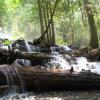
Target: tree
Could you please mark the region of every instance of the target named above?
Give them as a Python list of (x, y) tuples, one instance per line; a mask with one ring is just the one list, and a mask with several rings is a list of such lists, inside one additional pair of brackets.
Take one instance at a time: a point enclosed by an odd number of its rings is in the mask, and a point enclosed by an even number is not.
[(5, 22), (6, 11), (6, 7), (5, 0), (0, 0), (0, 27), (3, 27)]
[(90, 44), (89, 44), (91, 48), (97, 48), (99, 44), (98, 43), (98, 36), (96, 27), (94, 17), (92, 11), (91, 6), (89, 6), (90, 2), (88, 0), (84, 0), (84, 5), (87, 13), (89, 28), (90, 26), (90, 34), (91, 32), (90, 39)]
[[(100, 10), (100, 1), (98, 0), (87, 0), (89, 1), (83, 0), (85, 1), (81, 0), (0, 0), (0, 20), (1, 28), (3, 25), (5, 30), (6, 28), (6, 32), (8, 32), (14, 34), (14, 39), (21, 38), (23, 38), (27, 40), (32, 40), (36, 38), (41, 41), (43, 45), (51, 45), (56, 42), (60, 44), (64, 44), (69, 45), (67, 44), (77, 45), (77, 44), (82, 47), (88, 46), (88, 43), (92, 48), (96, 48), (98, 44), (97, 45), (98, 40), (100, 37), (100, 35), (96, 36), (97, 33), (100, 33), (100, 28), (99, 30), (100, 24), (100, 18), (99, 14)], [(57, 5), (55, 11), (55, 5)], [(59, 2), (58, 4), (55, 2)], [(90, 33), (90, 34), (87, 33), (91, 32)], [(91, 35), (91, 40), (90, 38)], [(99, 42), (100, 44), (100, 39)], [(91, 15), (90, 13), (91, 11)], [(17, 20), (18, 18), (18, 22)], [(5, 23), (6, 21), (6, 25)]]
[[(38, 2), (39, 13), (40, 21), (40, 25), (42, 28), (41, 29), (41, 33), (42, 31), (41, 35), (39, 38), (34, 41), (34, 43), (37, 43), (35, 44), (40, 43), (43, 41), (44, 41), (44, 44), (42, 45), (51, 45), (55, 43), (55, 38), (54, 29), (53, 18), (57, 4), (58, 4), (59, 0), (56, 0), (55, 4), (54, 2), (54, 7), (52, 11), (51, 6), (51, 2), (49, 2), (51, 1), (47, 2), (46, 1), (40, 2), (41, 0), (36, 1)], [(48, 2), (50, 6), (48, 7), (46, 7), (46, 5)], [(45, 29), (43, 33), (42, 30), (43, 31), (43, 27)], [(49, 8), (48, 10), (44, 10), (48, 8)], [(51, 31), (49, 31), (50, 28)], [(47, 24), (48, 22), (48, 26)]]

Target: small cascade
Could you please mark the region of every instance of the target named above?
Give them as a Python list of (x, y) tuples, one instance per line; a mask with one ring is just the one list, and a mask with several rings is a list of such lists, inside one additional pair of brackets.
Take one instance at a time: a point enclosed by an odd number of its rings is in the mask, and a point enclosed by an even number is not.
[(20, 91), (24, 92), (24, 85), (23, 81), (21, 77), (18, 73), (16, 69), (12, 66), (13, 67), (6, 65), (0, 65), (0, 86), (3, 87), (1, 86), (6, 86), (6, 91), (3, 92), (10, 92), (10, 89), (12, 91), (13, 90), (15, 92), (20, 92), (18, 91), (22, 92)]
[[(69, 70), (73, 67), (74, 72), (80, 72), (87, 71), (88, 73), (88, 71), (93, 73), (100, 74), (100, 62), (90, 62), (84, 57), (74, 57), (74, 60), (69, 54), (65, 54), (64, 56), (60, 54), (58, 53), (60, 52), (57, 52), (55, 47), (51, 47), (51, 53), (54, 59), (52, 59), (49, 61), (48, 62), (46, 66), (48, 67), (61, 68), (64, 70)], [(63, 53), (65, 51), (66, 52), (71, 50), (69, 47), (65, 46), (59, 46), (60, 50), (63, 50)]]
[(16, 74), (17, 74), (20, 85), (20, 88), (22, 92), (25, 92), (25, 86), (22, 78), (19, 74), (16, 68), (15, 67)]
[[(26, 40), (25, 42), (26, 52), (40, 52), (40, 48), (38, 47), (34, 47), (36, 46), (30, 45)], [(30, 60), (21, 59), (21, 60), (23, 64), (23, 65), (27, 67), (27, 66), (31, 66), (32, 65)]]
[[(23, 41), (21, 41), (20, 39), (21, 43), (19, 42), (14, 42), (16, 43), (15, 46), (18, 45), (17, 47), (20, 48), (22, 48), (22, 51), (29, 52), (35, 52), (36, 50), (36, 48), (32, 45), (31, 45), (26, 41), (21, 40)], [(21, 66), (19, 67), (23, 66), (28, 67), (26, 66), (31, 66), (31, 61), (29, 60), (21, 59), (17, 59), (11, 64), (14, 66)], [(23, 50), (23, 48), (24, 48), (24, 49)]]
[(54, 47), (49, 48), (51, 49), (51, 54), (58, 54), (58, 52), (57, 52), (55, 47)]
[(94, 73), (100, 74), (100, 62), (91, 62), (90, 64), (91, 72)]
[(36, 47), (36, 51), (39, 52), (40, 52), (40, 47)]
[(65, 52), (73, 50), (67, 46), (60, 45), (59, 48), (63, 50)]
[(56, 55), (52, 55), (54, 59), (49, 60), (47, 64), (46, 65), (47, 67), (52, 68), (52, 67), (56, 69), (70, 70), (72, 66), (75, 73), (76, 72), (85, 72), (83, 71), (87, 72), (89, 71), (89, 72), (93, 73), (100, 74), (100, 62), (88, 62), (88, 60), (84, 57), (76, 57), (75, 59), (67, 58), (67, 61), (62, 55), (58, 54)]
[[(72, 67), (71, 66), (68, 62), (69, 61), (65, 61), (67, 60), (60, 54), (58, 53), (60, 52), (57, 52), (55, 47), (51, 47), (51, 53), (54, 59), (52, 59), (47, 63), (47, 67), (52, 67), (58, 69), (68, 70)], [(69, 49), (68, 48), (68, 50), (69, 50)]]
[(29, 42), (27, 41), (25, 41), (26, 48), (26, 52), (40, 52), (40, 49), (37, 45), (36, 47), (33, 45), (29, 44)]
[(32, 52), (32, 48), (31, 47), (27, 41), (25, 41), (25, 45), (26, 45), (27, 52)]
[[(100, 64), (99, 62), (88, 62), (88, 60), (84, 57), (74, 57), (71, 55), (70, 55), (72, 50), (72, 48), (71, 50), (68, 46), (57, 45), (53, 46), (49, 49), (51, 49), (51, 52), (48, 53), (52, 55), (54, 59), (45, 59), (33, 61), (31, 65), (31, 60), (30, 62), (30, 60), (21, 59), (17, 59), (12, 65), (21, 66), (19, 67), (24, 66), (32, 66), (32, 65), (35, 66), (41, 66), (51, 68), (55, 68), (60, 69), (58, 68), (65, 70), (70, 70), (73, 66), (73, 70), (76, 72), (89, 71), (93, 73), (97, 73), (100, 74), (99, 69), (99, 67), (98, 67)], [(23, 51), (28, 52), (40, 52), (41, 54), (41, 49), (43, 49), (43, 48), (36, 46), (36, 47), (30, 44), (29, 43), (29, 42), (23, 40), (22, 42), (21, 40), (21, 43), (17, 42), (17, 44), (19, 43), (19, 47), (21, 46), (26, 49)], [(63, 52), (67, 54), (65, 54), (63, 56)]]
[[(26, 48), (26, 52), (32, 52), (32, 51), (31, 47), (27, 41), (25, 41)], [(22, 61), (25, 67), (26, 66), (30, 66), (31, 65), (31, 61), (30, 60), (26, 60), (22, 59)]]
[(54, 56), (54, 57), (59, 64), (60, 62), (60, 66), (61, 66), (63, 70), (67, 70), (71, 68), (70, 64), (64, 59), (62, 55), (56, 55), (58, 56)]
[(71, 68), (70, 64), (62, 57), (64, 56), (58, 55), (53, 55), (54, 59), (51, 59), (49, 63), (48, 61), (48, 64), (47, 64), (49, 68), (50, 66), (55, 68), (57, 69), (60, 69), (67, 70)]
[(89, 70), (88, 65), (89, 63), (85, 57), (76, 57), (78, 58), (74, 58), (76, 59), (76, 63), (72, 63), (72, 65), (74, 69), (74, 71), (81, 72), (79, 71), (85, 70)]
[(90, 62), (84, 57), (79, 57), (75, 58), (76, 60), (77, 61), (73, 61), (76, 63), (71, 63), (71, 65), (73, 68), (75, 72), (81, 72), (88, 71), (92, 73), (100, 74), (100, 62)]

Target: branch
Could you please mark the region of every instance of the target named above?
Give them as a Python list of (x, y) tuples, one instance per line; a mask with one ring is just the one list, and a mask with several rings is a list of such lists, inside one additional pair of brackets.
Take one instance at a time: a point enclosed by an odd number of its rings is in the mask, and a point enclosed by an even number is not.
[(53, 11), (51, 15), (51, 19), (49, 20), (48, 25), (46, 29), (42, 35), (37, 39), (34, 40), (33, 43), (34, 44), (36, 45), (41, 43), (41, 39), (42, 41), (44, 37), (46, 33), (47, 33), (51, 23), (52, 23), (52, 21), (55, 11), (57, 5), (59, 1), (60, 0), (56, 0)]

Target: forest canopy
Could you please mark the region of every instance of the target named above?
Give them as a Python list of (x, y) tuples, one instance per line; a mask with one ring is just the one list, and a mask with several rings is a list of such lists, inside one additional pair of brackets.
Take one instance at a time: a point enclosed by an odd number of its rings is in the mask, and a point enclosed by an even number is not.
[[(8, 33), (13, 35), (13, 39), (23, 38), (30, 41), (35, 39), (41, 36), (47, 28), (48, 27), (49, 27), (47, 31), (46, 32), (47, 38), (46, 35), (43, 41), (51, 44), (57, 42), (55, 43), (69, 45), (69, 44), (73, 45), (77, 45), (78, 47), (82, 47), (89, 46), (89, 45), (94, 48), (98, 47), (98, 46), (100, 43), (100, 1), (98, 0), (0, 0), (0, 23), (1, 33)], [(49, 22), (51, 24), (48, 26)]]

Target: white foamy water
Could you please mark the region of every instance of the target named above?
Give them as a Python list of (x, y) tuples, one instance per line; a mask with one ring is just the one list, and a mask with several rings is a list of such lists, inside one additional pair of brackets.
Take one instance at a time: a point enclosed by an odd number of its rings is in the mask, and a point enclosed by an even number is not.
[(100, 74), (100, 62), (92, 62), (88, 65), (91, 65), (89, 66), (91, 70), (91, 72), (95, 73)]
[(72, 67), (73, 65), (74, 71), (75, 71), (79, 72), (83, 70), (89, 70), (88, 66), (87, 66), (89, 62), (88, 62), (86, 58), (82, 57), (77, 57), (76, 59), (76, 63), (71, 65)]
[(67, 46), (60, 45), (60, 49), (61, 47), (64, 51), (68, 51), (73, 50)]
[(74, 71), (81, 72), (82, 70), (86, 70), (91, 72), (94, 73), (100, 74), (100, 62), (88, 62), (88, 60), (84, 57), (77, 57), (76, 60), (76, 64), (72, 64), (71, 66), (73, 66), (74, 70)]
[[(59, 52), (57, 52), (55, 47), (51, 47), (51, 53), (54, 59), (51, 59), (50, 62), (47, 63), (47, 67), (48, 66), (56, 68), (59, 68), (65, 70), (69, 70), (71, 67), (69, 63), (64, 59), (62, 55), (59, 54)], [(58, 48), (62, 50), (62, 48), (65, 52), (66, 51), (72, 50), (67, 46), (60, 46), (60, 44)]]
[(32, 52), (32, 50), (28, 42), (26, 41), (25, 40), (25, 44), (28, 52)]
[[(70, 57), (70, 55), (65, 55), (65, 58), (56, 51), (55, 47), (51, 47), (52, 52), (51, 52), (54, 58), (55, 59), (50, 59), (52, 60), (48, 63), (48, 67), (49, 66), (56, 68), (56, 67), (59, 68), (57, 67), (64, 69), (62, 70), (67, 70), (71, 69), (72, 66), (74, 70), (76, 72), (86, 71), (89, 71), (93, 73), (100, 74), (100, 62), (90, 62), (84, 57), (75, 57), (75, 60)], [(70, 50), (72, 50), (67, 46), (59, 46), (59, 49), (63, 50), (63, 53), (65, 51), (66, 52)]]
[(47, 64), (51, 64), (52, 68), (54, 65), (55, 69), (57, 67), (64, 69), (62, 70), (67, 70), (71, 69), (72, 66), (75, 72), (80, 72), (84, 70), (85, 71), (89, 71), (93, 73), (100, 74), (100, 62), (88, 62), (88, 60), (84, 57), (80, 57), (74, 58), (77, 60), (75, 61), (71, 61), (76, 63), (74, 64), (75, 63), (70, 63), (63, 58), (63, 56), (59, 55), (54, 55), (52, 56), (56, 59), (55, 60), (51, 60), (51, 61), (52, 62)]
[[(53, 55), (53, 56), (55, 59), (55, 63), (58, 63), (60, 67), (64, 70), (67, 70), (71, 68), (70, 64), (62, 57), (64, 56), (58, 55)], [(51, 62), (53, 62), (52, 60)]]

